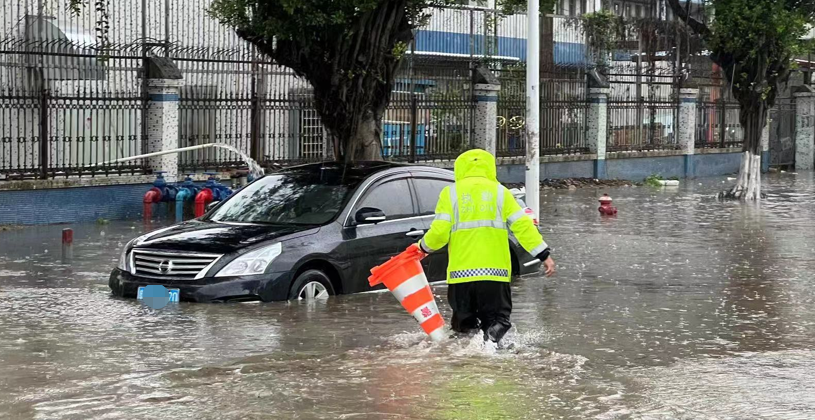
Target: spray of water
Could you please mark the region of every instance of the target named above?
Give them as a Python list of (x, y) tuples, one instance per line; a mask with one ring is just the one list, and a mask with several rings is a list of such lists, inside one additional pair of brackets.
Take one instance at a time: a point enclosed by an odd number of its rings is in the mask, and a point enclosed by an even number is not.
[(264, 175), (264, 169), (253, 159), (244, 153), (240, 151), (236, 148), (230, 145), (219, 143), (212, 143), (211, 146), (216, 147), (230, 151), (240, 156), (243, 161), (247, 164), (249, 175), (254, 179), (258, 178)]
[(146, 158), (201, 149), (212, 147), (217, 147), (237, 154), (247, 165), (250, 177), (254, 179), (264, 175), (264, 170), (258, 163), (247, 155), (236, 148), (230, 145), (219, 143), (211, 143), (201, 145), (185, 147), (138, 155), (127, 157), (101, 163), (92, 166), (100, 166)]

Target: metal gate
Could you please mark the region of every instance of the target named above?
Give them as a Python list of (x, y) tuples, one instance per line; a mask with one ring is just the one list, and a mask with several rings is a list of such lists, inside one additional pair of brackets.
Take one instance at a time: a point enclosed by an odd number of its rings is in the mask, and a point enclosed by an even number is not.
[(790, 167), (795, 165), (795, 105), (793, 100), (789, 99), (779, 99), (776, 103), (775, 107), (770, 111), (770, 118), (769, 157), (771, 166), (782, 167)]

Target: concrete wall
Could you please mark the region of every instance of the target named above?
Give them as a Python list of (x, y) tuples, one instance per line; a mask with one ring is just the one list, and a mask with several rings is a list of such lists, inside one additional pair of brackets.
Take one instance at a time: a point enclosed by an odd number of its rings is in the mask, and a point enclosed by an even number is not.
[(607, 159), (606, 167), (607, 169), (607, 177), (610, 179), (626, 179), (636, 181), (640, 181), (651, 175), (659, 175), (665, 178), (673, 177), (677, 177), (681, 178), (685, 176), (684, 161), (684, 156), (678, 156), (654, 157), (649, 157), (626, 159)]
[(703, 154), (693, 155), (693, 171), (695, 177), (703, 177), (716, 176), (737, 173), (739, 170), (742, 153), (717, 153), (715, 154)]
[[(633, 181), (641, 181), (651, 175), (659, 175), (665, 178), (705, 177), (726, 175), (738, 172), (741, 153), (707, 153), (698, 155), (689, 155), (692, 162), (692, 173), (686, 175), (685, 168), (685, 156), (681, 155), (667, 156), (652, 156), (625, 158), (612, 158), (606, 160), (606, 179), (623, 179)], [(594, 160), (578, 160), (567, 162), (549, 162), (541, 164), (541, 179), (582, 178), (594, 178)], [(500, 181), (511, 183), (522, 183), (525, 179), (525, 166), (517, 162), (498, 164), (497, 175)]]
[[(582, 178), (592, 178), (594, 175), (594, 160), (587, 160), (583, 161), (542, 163), (540, 166), (540, 173), (541, 179)], [(525, 165), (521, 164), (504, 164), (497, 167), (497, 177), (501, 182), (510, 183), (523, 183), (525, 180)]]
[(5, 191), (0, 191), (0, 224), (26, 225), (83, 222), (93, 222), (99, 219), (134, 219), (140, 217), (142, 210), (142, 197), (152, 184), (131, 184), (72, 188)]

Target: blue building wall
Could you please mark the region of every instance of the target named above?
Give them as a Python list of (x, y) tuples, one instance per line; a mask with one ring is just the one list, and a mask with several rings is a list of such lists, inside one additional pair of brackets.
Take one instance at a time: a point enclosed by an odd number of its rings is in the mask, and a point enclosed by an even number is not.
[[(409, 122), (385, 122), (383, 130), (383, 138), (382, 142), (383, 156), (388, 157), (404, 153), (410, 151), (411, 137), (411, 127)], [(416, 154), (420, 156), (426, 153), (425, 147), (426, 131), (424, 124), (417, 124), (416, 143)]]
[[(416, 34), (416, 51), (446, 54), (454, 54), (469, 55), (471, 35), (467, 33), (461, 33), (426, 30), (419, 30)], [(566, 42), (554, 42), (553, 58), (555, 64), (566, 66), (575, 66), (588, 64), (587, 51), (585, 44)], [(526, 38), (497, 37), (497, 52), (490, 52), (496, 56), (516, 58), (520, 61), (526, 61)], [(473, 34), (473, 55), (484, 55), (484, 35)], [(490, 43), (495, 38), (490, 38)]]

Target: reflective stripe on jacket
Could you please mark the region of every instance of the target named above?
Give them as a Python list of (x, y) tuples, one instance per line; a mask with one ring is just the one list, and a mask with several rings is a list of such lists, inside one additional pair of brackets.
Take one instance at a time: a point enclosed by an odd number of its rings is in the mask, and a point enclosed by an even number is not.
[(494, 156), (484, 150), (477, 149), (464, 152), (455, 162), (455, 185), (447, 187), (440, 194), (431, 228), (419, 243), (426, 252), (433, 252), (448, 245), (449, 261), (446, 280), (451, 284), (485, 280), (509, 282), (511, 278), (511, 261), (508, 228), (512, 231), (522, 247), (534, 257), (548, 248), (536, 226), (507, 189), (497, 181)]

